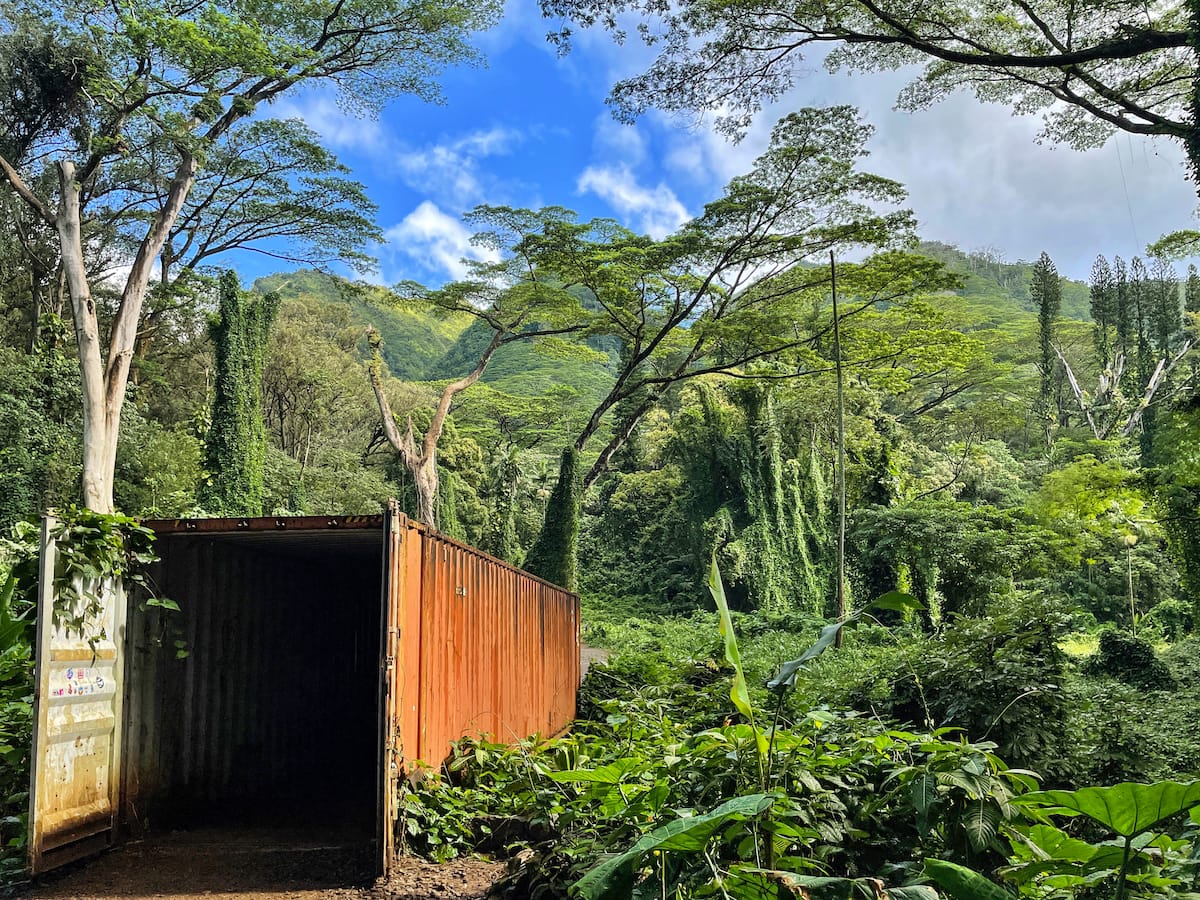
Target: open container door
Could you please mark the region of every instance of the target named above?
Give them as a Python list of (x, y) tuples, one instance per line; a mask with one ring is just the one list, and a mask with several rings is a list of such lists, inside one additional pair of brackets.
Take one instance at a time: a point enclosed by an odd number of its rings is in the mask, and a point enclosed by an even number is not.
[(399, 744), (401, 727), (399, 714), (401, 681), (398, 677), (402, 664), (400, 657), (400, 629), (403, 606), (405, 573), (403, 540), (404, 533), (397, 501), (389, 500), (384, 518), (383, 541), (382, 606), (380, 652), (379, 713), (380, 717), (379, 734), (376, 858), (377, 873), (385, 877), (391, 872), (395, 851), (395, 829), (398, 816), (398, 778), (400, 774)]
[(48, 516), (43, 521), (37, 620), (39, 624), (35, 674), (33, 749), (29, 825), (29, 866), (34, 875), (109, 847), (115, 840), (121, 769), (121, 737), (126, 597), (120, 582), (91, 580), (75, 585), (84, 602), (96, 601), (96, 609), (88, 614), (81, 633), (67, 630), (54, 615), (56, 546), (51, 536), (56, 520)]

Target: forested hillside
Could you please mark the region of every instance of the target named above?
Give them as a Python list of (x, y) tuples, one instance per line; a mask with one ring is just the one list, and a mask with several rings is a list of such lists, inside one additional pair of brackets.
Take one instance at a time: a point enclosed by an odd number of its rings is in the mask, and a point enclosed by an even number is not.
[[(1033, 270), (1033, 262), (1006, 262), (998, 250), (993, 249), (964, 251), (951, 244), (927, 241), (919, 245), (920, 252), (943, 263), (951, 271), (963, 277), (963, 284), (957, 293), (974, 300), (982, 306), (994, 308), (996, 316), (1011, 320), (1017, 310), (1036, 312), (1029, 288)], [(1091, 319), (1088, 285), (1064, 278), (1061, 287), (1061, 313), (1064, 317), (1087, 321)]]

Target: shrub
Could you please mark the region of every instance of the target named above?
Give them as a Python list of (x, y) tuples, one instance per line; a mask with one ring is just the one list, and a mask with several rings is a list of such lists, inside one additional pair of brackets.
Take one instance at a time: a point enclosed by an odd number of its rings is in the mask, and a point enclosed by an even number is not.
[(1146, 690), (1170, 690), (1176, 686), (1174, 678), (1165, 663), (1158, 659), (1151, 644), (1143, 639), (1108, 627), (1100, 635), (1098, 652), (1084, 663), (1084, 674), (1095, 676), (1107, 676)]

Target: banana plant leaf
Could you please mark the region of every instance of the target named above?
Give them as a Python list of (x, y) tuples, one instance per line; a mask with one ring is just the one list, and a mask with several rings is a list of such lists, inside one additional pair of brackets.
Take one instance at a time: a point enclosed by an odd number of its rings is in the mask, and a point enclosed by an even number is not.
[(719, 630), (724, 642), (725, 659), (734, 669), (734, 678), (730, 693), (731, 700), (739, 712), (745, 716), (754, 729), (757, 749), (760, 757), (766, 757), (769, 747), (768, 742), (761, 730), (754, 726), (754, 713), (740, 657), (740, 653), (715, 553), (714, 551), (711, 562), (708, 587), (714, 599), (719, 615)]
[(955, 900), (1016, 900), (1016, 896), (988, 879), (981, 874), (963, 866), (944, 860), (928, 858), (924, 862), (924, 873)]
[(572, 895), (588, 900), (623, 900), (630, 896), (636, 880), (637, 870), (645, 856), (655, 851), (678, 851), (697, 854), (703, 850), (714, 833), (728, 823), (743, 821), (762, 813), (775, 802), (777, 796), (769, 794), (752, 794), (733, 798), (706, 814), (673, 820), (645, 835), (625, 852), (607, 859), (587, 872), (571, 889)]
[(842, 620), (823, 627), (816, 641), (795, 659), (784, 662), (775, 676), (765, 683), (768, 689), (778, 691), (787, 690), (795, 687), (797, 675), (809, 662), (823, 654), (828, 648), (834, 644), (841, 630), (857, 622), (865, 615), (874, 610), (886, 610), (904, 612), (925, 609), (918, 599), (911, 595), (900, 591), (892, 591), (881, 596), (863, 609), (851, 613)]

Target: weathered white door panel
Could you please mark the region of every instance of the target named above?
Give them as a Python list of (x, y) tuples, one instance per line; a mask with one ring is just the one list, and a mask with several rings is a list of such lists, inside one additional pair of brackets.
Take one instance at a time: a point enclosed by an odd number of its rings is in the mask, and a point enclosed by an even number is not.
[(92, 581), (75, 585), (82, 596), (98, 597), (102, 611), (88, 618), (83, 634), (65, 631), (54, 615), (56, 549), (50, 535), (55, 521), (47, 516), (43, 523), (38, 613), (39, 632), (35, 673), (33, 760), (31, 777), (29, 863), (34, 875), (109, 846), (113, 842), (119, 799), (126, 597), (120, 583)]
[(399, 772), (398, 743), (400, 728), (397, 713), (399, 703), (397, 674), (401, 665), (399, 636), (400, 612), (404, 576), (402, 542), (403, 533), (398, 505), (395, 500), (390, 500), (384, 517), (379, 696), (378, 794), (377, 801), (377, 873), (384, 876), (390, 873), (395, 853), (395, 829), (398, 816), (397, 793)]

